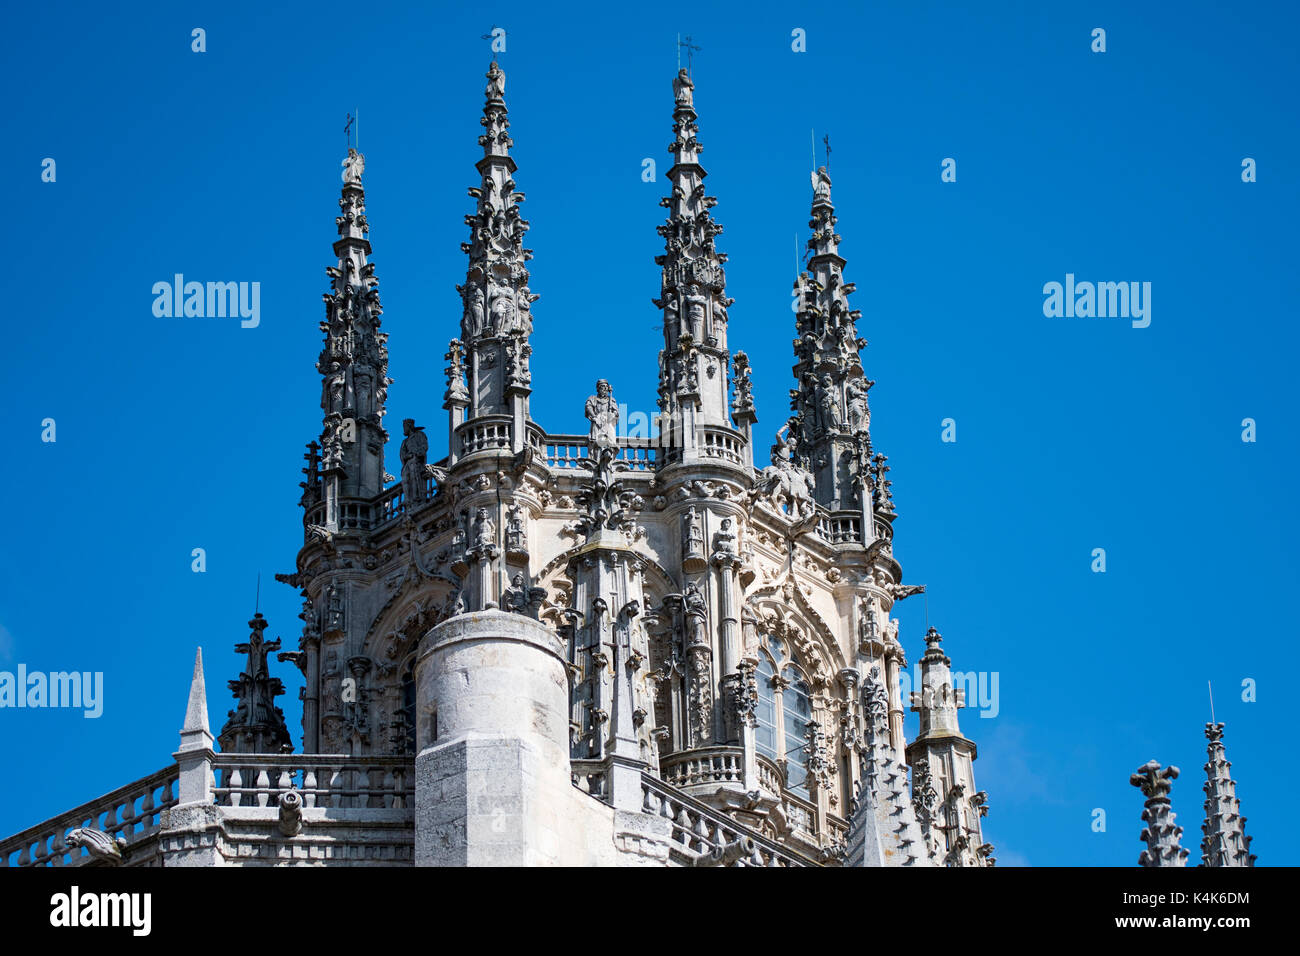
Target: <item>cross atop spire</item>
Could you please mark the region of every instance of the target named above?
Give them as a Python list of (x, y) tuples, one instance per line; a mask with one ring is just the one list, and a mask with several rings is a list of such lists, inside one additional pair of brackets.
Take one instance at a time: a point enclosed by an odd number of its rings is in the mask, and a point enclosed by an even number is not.
[[(850, 308), (848, 297), (856, 288), (843, 277), (844, 258), (839, 255), (840, 236), (835, 230), (837, 220), (832, 200), (832, 181), (826, 164), (811, 174), (812, 200), (809, 227), (813, 231), (806, 245), (808, 270), (797, 277), (795, 287), (799, 305), (794, 346), (797, 361), (793, 370), (798, 387), (791, 392), (791, 416), (788, 427), (798, 464), (814, 472), (816, 500), (830, 511), (862, 511), (865, 535), (875, 524), (868, 519), (873, 511), (883, 511), (887, 500), (883, 486), (877, 490), (869, 425), (868, 391), (874, 383), (865, 377), (859, 352), (866, 344), (856, 328), (862, 312)], [(829, 164), (829, 137), (824, 140)]]
[(704, 181), (707, 174), (699, 160), (704, 147), (698, 138), (697, 114), (694, 103), (695, 84), (684, 67), (672, 81), (674, 104), (674, 139), (668, 148), (675, 160), (667, 175), (672, 192), (659, 203), (668, 210), (667, 222), (657, 228), (665, 243), (665, 253), (654, 260), (662, 267), (661, 294), (652, 303), (662, 311), (665, 346), (660, 355), (659, 408), (682, 432), (682, 443), (689, 456), (697, 445), (697, 425), (732, 426), (728, 403), (729, 391), (728, 310), (735, 300), (726, 296), (724, 264), (727, 256), (717, 251), (714, 240), (724, 230), (709, 213), (718, 200), (706, 193)]
[[(512, 417), (512, 451), (523, 449), (531, 379), (529, 365), (532, 304), (540, 297), (529, 290), (530, 275), (526, 265), (534, 253), (521, 244), (530, 225), (519, 212), (526, 195), (516, 189), (514, 177), (517, 167), (509, 152), (513, 143), (505, 98), (505, 74), (495, 60), (489, 65), (481, 126), (485, 129), (478, 139), (485, 155), (477, 163), (481, 184), (468, 190), (477, 203), (475, 213), (464, 218), (472, 237), (460, 247), (469, 256), (466, 283), (457, 287), (463, 306), (460, 338), (449, 346), (449, 383), (447, 405), (451, 408), (453, 431), (460, 420), (488, 415)], [(460, 455), (453, 436), (452, 458)], [(461, 382), (462, 375), (468, 375), (468, 385)]]

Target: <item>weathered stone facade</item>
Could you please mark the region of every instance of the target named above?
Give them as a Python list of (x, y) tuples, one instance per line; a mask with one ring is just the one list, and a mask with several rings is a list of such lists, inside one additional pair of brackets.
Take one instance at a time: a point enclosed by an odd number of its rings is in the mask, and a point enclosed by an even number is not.
[(911, 700), (923, 728), (915, 742), (904, 740), (900, 672), (907, 667), (893, 604), (923, 589), (905, 584), (893, 548), (895, 515), (886, 460), (871, 444), (867, 380), (827, 171), (813, 174), (808, 271), (799, 278), (792, 413), (757, 468), (754, 457), (756, 415), (748, 357), (729, 348), (730, 299), (702, 164), (694, 86), (686, 70), (673, 81), (673, 137), (658, 307), (663, 317), (657, 437), (621, 435), (612, 387), (602, 379), (586, 404), (587, 433), (551, 434), (530, 416), (533, 292), (501, 69), (489, 69), (480, 143), (460, 329), (445, 353), (450, 446), (435, 464), (417, 421), (405, 419), (397, 479), (385, 472), (387, 348), (366, 217), (362, 156), (349, 151), (320, 351), (322, 430), (304, 455), (304, 540), (294, 572), (276, 577), (301, 592), (303, 628), (295, 650), (277, 655), (302, 674), (302, 756), (289, 754), (273, 700), (283, 687), (267, 670), (260, 614), (241, 652), (251, 661), (231, 689), (239, 700), (213, 753), (200, 659), (176, 766), (109, 798), (130, 803), (130, 826), (96, 802), (0, 844), (10, 863), (95, 862), (94, 852), (62, 848), (66, 820), (126, 840), (116, 864), (993, 865), (980, 825), (988, 805), (973, 780), (974, 745), (957, 726), (961, 700), (933, 629), (922, 661), (923, 687)]

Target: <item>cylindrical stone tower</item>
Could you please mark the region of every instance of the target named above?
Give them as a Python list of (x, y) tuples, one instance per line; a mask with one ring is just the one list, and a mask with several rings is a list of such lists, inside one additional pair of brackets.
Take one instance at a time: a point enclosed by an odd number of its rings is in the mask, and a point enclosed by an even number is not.
[(569, 726), (568, 684), (562, 642), (549, 626), (522, 614), (488, 610), (457, 615), (425, 634), (416, 670), (418, 725), (417, 729), (415, 865), (541, 865), (565, 863), (570, 851), (565, 810), (573, 801), (568, 750)]

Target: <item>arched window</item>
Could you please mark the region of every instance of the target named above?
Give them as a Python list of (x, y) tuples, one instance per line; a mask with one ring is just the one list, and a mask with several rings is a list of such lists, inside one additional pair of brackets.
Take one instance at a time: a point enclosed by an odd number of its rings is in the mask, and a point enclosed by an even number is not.
[(787, 655), (782, 641), (769, 635), (759, 655), (760, 659), (756, 672), (758, 691), (755, 740), (758, 753), (786, 766), (787, 789), (807, 799), (807, 757), (805, 752), (807, 727), (811, 719), (811, 700), (809, 688), (801, 676), (794, 659)]

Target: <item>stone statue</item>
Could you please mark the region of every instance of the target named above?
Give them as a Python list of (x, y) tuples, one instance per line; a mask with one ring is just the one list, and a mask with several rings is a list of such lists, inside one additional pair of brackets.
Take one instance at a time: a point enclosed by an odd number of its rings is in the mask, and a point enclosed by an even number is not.
[(840, 431), (843, 423), (839, 401), (834, 382), (829, 374), (824, 374), (817, 388), (817, 399), (823, 427), (826, 431)]
[(684, 516), (685, 534), (685, 556), (687, 560), (694, 559), (702, 559), (704, 555), (704, 538), (699, 513), (695, 507), (691, 507)]
[(483, 332), (485, 325), (485, 297), (483, 289), (479, 284), (475, 283), (468, 288), (465, 298), (466, 302), (464, 321), (464, 332), (467, 337), (477, 336)]
[(849, 427), (852, 432), (856, 433), (869, 431), (870, 423), (870, 415), (868, 401), (868, 394), (871, 382), (861, 377), (856, 377), (849, 380), (846, 387)]
[(707, 609), (706, 603), (698, 585), (691, 583), (686, 589), (683, 595), (683, 607), (685, 615), (686, 643), (688, 647), (707, 643), (706, 635)]
[(498, 334), (504, 334), (509, 332), (513, 329), (515, 322), (515, 306), (512, 293), (507, 289), (500, 289), (492, 297), (490, 308), (491, 329)]
[(811, 181), (814, 192), (814, 202), (830, 202), (831, 196), (831, 180), (825, 166), (820, 166), (816, 172), (811, 174)]
[(679, 70), (678, 74), (673, 81), (673, 89), (675, 102), (678, 107), (693, 107), (693, 83), (686, 68)]
[(522, 614), (538, 620), (541, 606), (545, 599), (547, 592), (545, 588), (529, 587), (522, 572), (517, 572), (511, 580), (510, 586), (502, 593), (502, 607), (509, 612)]
[(474, 544), (476, 548), (489, 548), (495, 545), (496, 535), (494, 522), (490, 518), (486, 508), (479, 508), (476, 513)]
[(502, 100), (504, 96), (505, 84), (505, 75), (496, 61), (492, 61), (486, 75), (488, 82), (485, 92), (487, 100)]
[(692, 337), (697, 343), (702, 340), (704, 323), (707, 305), (707, 299), (701, 294), (700, 287), (697, 283), (691, 283), (688, 287), (685, 299), (687, 307), (687, 320), (688, 330)]
[(813, 476), (796, 462), (797, 440), (787, 423), (778, 433), (771, 450), (772, 464), (763, 469), (761, 480), (754, 490), (754, 494), (767, 494), (774, 510), (780, 511), (783, 503), (791, 517), (806, 518), (815, 512), (815, 504), (813, 499), (814, 483)]
[(585, 415), (590, 422), (589, 443), (592, 447), (601, 446), (612, 446), (617, 444), (617, 426), (619, 419), (619, 409), (613, 397), (612, 388), (607, 380), (601, 379), (596, 384), (596, 394), (588, 398), (585, 407)]
[(409, 418), (403, 420), (403, 432), (405, 436), (399, 448), (403, 491), (408, 503), (412, 503), (422, 500), (425, 496), (426, 461), (428, 449), (428, 439), (423, 433), (423, 427), (415, 425), (414, 420)]
[(732, 528), (732, 518), (722, 518), (719, 530), (715, 533), (714, 541), (715, 557), (734, 556), (736, 552), (736, 535)]
[(365, 160), (364, 155), (359, 153), (355, 148), (349, 146), (347, 158), (343, 162), (343, 182), (350, 185), (359, 185), (365, 168)]
[(344, 622), (343, 617), (342, 594), (336, 579), (331, 581), (326, 593), (326, 631), (342, 631)]
[(513, 505), (507, 510), (505, 535), (507, 551), (513, 553), (527, 553), (527, 539), (522, 507), (518, 505)]

